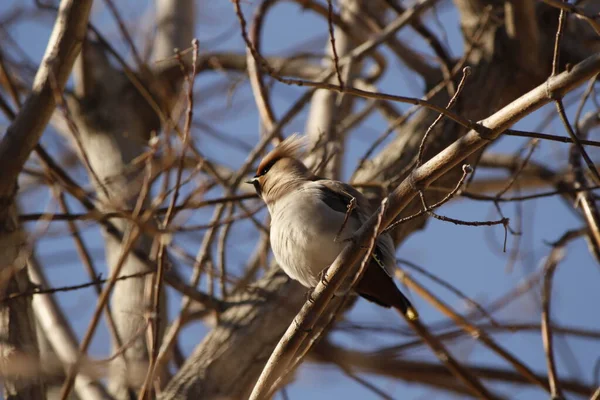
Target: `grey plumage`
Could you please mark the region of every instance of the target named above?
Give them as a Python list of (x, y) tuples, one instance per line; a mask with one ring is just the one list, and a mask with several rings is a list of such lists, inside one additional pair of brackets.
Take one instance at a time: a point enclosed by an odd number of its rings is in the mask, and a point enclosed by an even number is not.
[[(372, 210), (366, 198), (352, 186), (338, 181), (323, 179), (313, 175), (297, 157), (302, 141), (296, 136), (292, 136), (283, 142), (264, 158), (257, 170), (257, 174), (252, 181), (258, 193), (266, 203), (271, 217), (271, 245), (277, 262), (289, 276), (307, 287), (316, 287), (323, 270), (330, 266), (346, 244), (344, 239), (348, 239), (371, 216)], [(378, 236), (372, 259), (355, 289), (360, 295), (385, 307), (395, 307), (410, 318), (417, 318), (417, 313), (406, 298), (395, 285), (391, 277), (395, 268), (394, 244), (388, 233)], [(357, 262), (339, 292), (347, 291), (359, 266)], [(353, 198), (354, 206), (347, 217), (348, 207)]]

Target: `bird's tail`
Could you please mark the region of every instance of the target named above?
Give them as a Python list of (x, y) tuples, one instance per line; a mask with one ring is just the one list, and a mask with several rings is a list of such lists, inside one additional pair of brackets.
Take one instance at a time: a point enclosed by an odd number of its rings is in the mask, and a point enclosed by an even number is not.
[(398, 301), (394, 304), (392, 306), (408, 318), (408, 319), (413, 321), (419, 319), (419, 314), (406, 297), (400, 290), (397, 291), (402, 298), (402, 300)]
[(419, 318), (418, 312), (414, 308), (411, 303), (395, 284), (392, 277), (389, 276), (385, 270), (376, 263), (368, 265), (361, 279), (358, 283), (355, 289), (361, 297), (385, 307), (392, 307), (396, 309), (404, 315), (410, 320), (415, 320)]
[[(418, 319), (419, 315), (415, 308), (412, 305), (410, 301), (395, 284), (393, 281), (393, 278), (390, 279), (395, 289), (395, 293), (394, 300), (391, 304), (392, 306), (408, 318), (408, 319), (413, 321)], [(384, 271), (387, 271), (383, 262), (377, 254), (378, 253), (373, 253), (372, 256), (376, 264)]]

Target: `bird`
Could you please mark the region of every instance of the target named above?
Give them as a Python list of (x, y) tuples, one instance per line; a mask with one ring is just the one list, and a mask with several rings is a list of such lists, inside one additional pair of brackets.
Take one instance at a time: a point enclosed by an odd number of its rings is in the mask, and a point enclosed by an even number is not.
[[(281, 142), (262, 159), (253, 178), (245, 183), (253, 185), (257, 194), (266, 204), (271, 218), (270, 233), (271, 246), (276, 261), (288, 276), (308, 288), (316, 287), (326, 270), (333, 262), (353, 235), (372, 214), (372, 208), (363, 194), (349, 184), (317, 176), (310, 171), (300, 159), (305, 143), (305, 137), (294, 134)], [(394, 283), (392, 276), (395, 268), (395, 249), (391, 236), (384, 232), (376, 240), (372, 255), (361, 278), (353, 288), (356, 293), (367, 300), (387, 308), (392, 307), (410, 320), (418, 320), (418, 313), (407, 298)], [(345, 293), (355, 277), (349, 276), (335, 295)], [(354, 274), (358, 273), (360, 261), (353, 268)]]

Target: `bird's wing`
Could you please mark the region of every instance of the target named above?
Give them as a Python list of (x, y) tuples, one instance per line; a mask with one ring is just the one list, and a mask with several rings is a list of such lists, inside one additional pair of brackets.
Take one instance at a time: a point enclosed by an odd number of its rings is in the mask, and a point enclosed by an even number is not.
[[(338, 212), (346, 214), (348, 210), (348, 206), (353, 198), (355, 199), (355, 206), (352, 212), (351, 216), (356, 217), (362, 225), (372, 214), (372, 210), (365, 196), (352, 186), (342, 182), (326, 179), (320, 179), (315, 181), (318, 186), (321, 200), (329, 207)], [(389, 275), (393, 274), (395, 267), (395, 248), (393, 242), (389, 234), (381, 234), (378, 239), (374, 251), (374, 256), (375, 260)]]
[(350, 185), (342, 182), (326, 179), (319, 179), (316, 182), (320, 190), (321, 196), (321, 200), (334, 210), (339, 212), (346, 213), (348, 208), (348, 206), (353, 198), (355, 199), (355, 207), (354, 209), (361, 223), (364, 223), (368, 218), (372, 211), (368, 201), (363, 194)]

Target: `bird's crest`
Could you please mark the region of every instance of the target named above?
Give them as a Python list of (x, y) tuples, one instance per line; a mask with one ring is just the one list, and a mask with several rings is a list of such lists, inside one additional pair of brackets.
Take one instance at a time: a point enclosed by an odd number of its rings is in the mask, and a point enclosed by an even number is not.
[(301, 157), (302, 150), (306, 142), (306, 137), (296, 133), (294, 133), (283, 141), (279, 143), (276, 147), (263, 158), (258, 167), (256, 175), (258, 176), (263, 175), (263, 171), (268, 170), (274, 163), (283, 158), (295, 158), (297, 159)]

